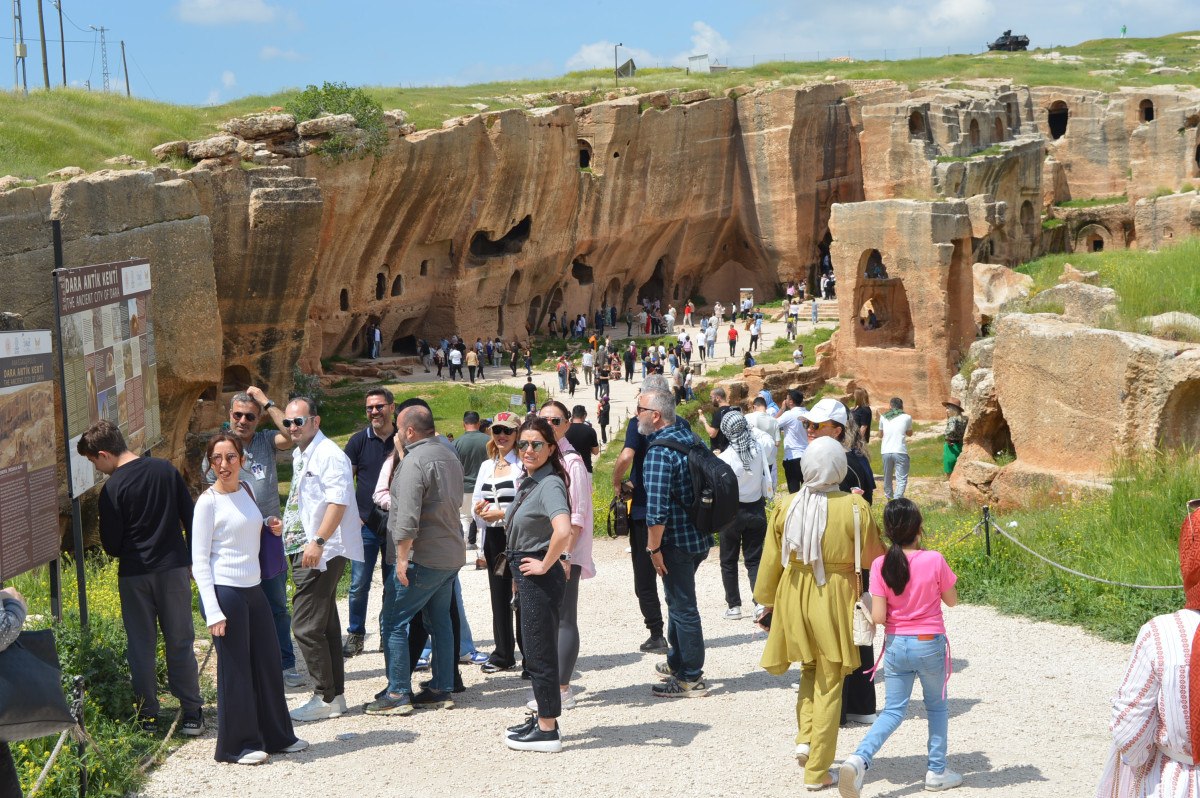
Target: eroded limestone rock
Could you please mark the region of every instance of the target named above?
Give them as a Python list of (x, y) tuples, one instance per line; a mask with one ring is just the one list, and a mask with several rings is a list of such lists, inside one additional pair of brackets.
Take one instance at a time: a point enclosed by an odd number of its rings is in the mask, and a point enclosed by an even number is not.
[(323, 116), (301, 122), (296, 125), (297, 132), (301, 137), (310, 138), (332, 135), (336, 133), (347, 133), (356, 129), (356, 120), (351, 114), (336, 114)]
[(249, 115), (228, 120), (220, 126), (221, 130), (231, 135), (244, 140), (251, 141), (268, 138), (284, 133), (294, 131), (297, 125), (295, 117), (289, 113), (263, 113)]
[(1036, 304), (1042, 307), (1062, 302), (1063, 310), (1061, 314), (1064, 319), (1090, 325), (1101, 323), (1116, 312), (1117, 294), (1112, 288), (1087, 284), (1082, 282), (1069, 282), (1054, 286), (1039, 293), (1036, 297)]

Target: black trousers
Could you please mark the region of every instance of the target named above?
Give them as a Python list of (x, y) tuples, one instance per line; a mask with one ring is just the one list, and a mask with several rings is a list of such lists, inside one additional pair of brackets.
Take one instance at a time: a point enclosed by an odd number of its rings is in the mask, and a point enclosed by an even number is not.
[(504, 577), (494, 574), (497, 563), (507, 548), (507, 539), (504, 527), (489, 527), (486, 532), (483, 550), (487, 568), (491, 603), (494, 649), (489, 658), (490, 663), (499, 667), (511, 667), (516, 664), (516, 649), (521, 646), (520, 624), (516, 621), (513, 605), (513, 577), (510, 569)]
[(644, 519), (628, 519), (630, 541), (634, 580), (634, 589), (646, 627), (653, 635), (659, 637), (663, 635), (664, 623), (657, 585), (657, 574), (650, 557), (646, 551), (648, 540), (647, 526)]
[(22, 794), (21, 787), (9, 746), (7, 742), (0, 742), (0, 798), (21, 798)]
[(565, 592), (565, 572), (556, 563), (545, 575), (523, 575), (516, 566), (525, 557), (543, 558), (544, 552), (510, 552), (511, 572), (518, 589), (525, 669), (529, 672), (539, 717), (550, 719), (561, 715), (561, 701), (558, 653), (558, 635), (560, 610)]
[[(869, 715), (877, 712), (877, 700), (875, 685), (865, 671), (873, 667), (875, 659), (873, 646), (860, 646), (859, 650), (861, 662), (860, 667), (844, 678), (841, 717), (841, 724), (846, 724), (846, 713)], [(869, 590), (869, 567), (862, 570), (863, 591)]]
[(285, 698), (279, 647), (271, 608), (261, 587), (243, 588), (217, 585), (215, 589), (219, 605), (226, 618), (225, 635), (212, 637), (218, 656), (217, 666), (218, 720), (215, 760), (235, 763), (247, 751), (278, 752), (297, 741)]
[(782, 463), (785, 476), (788, 487), (789, 493), (796, 493), (803, 482), (801, 467), (801, 458), (783, 459)]
[(721, 573), (727, 607), (740, 607), (742, 603), (738, 581), (738, 566), (740, 555), (744, 557), (745, 564), (752, 595), (763, 550), (766, 531), (765, 501), (761, 498), (755, 502), (741, 503), (733, 521), (720, 531), (719, 549)]

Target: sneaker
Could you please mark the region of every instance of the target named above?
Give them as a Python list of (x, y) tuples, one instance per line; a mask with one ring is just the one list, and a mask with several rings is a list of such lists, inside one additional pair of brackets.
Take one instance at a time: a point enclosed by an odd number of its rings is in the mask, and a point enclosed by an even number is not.
[(840, 768), (839, 777), (839, 795), (843, 798), (860, 798), (862, 788), (864, 780), (866, 767), (865, 762), (859, 755), (853, 754), (846, 758)]
[(462, 664), (481, 665), (488, 662), (488, 655), (478, 651), (476, 651), (471, 653), (462, 655), (458, 660)]
[(297, 753), (306, 750), (309, 746), (309, 742), (298, 737), (292, 744), (282, 749), (281, 753)]
[(701, 679), (691, 682), (672, 677), (664, 683), (652, 686), (652, 693), (658, 697), (699, 697), (705, 695), (708, 689), (707, 684)]
[(307, 703), (289, 713), (293, 721), (302, 722), (314, 721), (323, 719), (340, 717), (345, 711), (344, 697), (340, 696), (327, 704), (320, 696), (314, 694)]
[(445, 691), (427, 688), (422, 690), (411, 698), (411, 704), (415, 707), (448, 709), (454, 707), (454, 702), (451, 693)]
[(807, 791), (819, 791), (830, 787), (839, 785), (839, 771), (830, 769), (827, 774), (828, 781), (824, 781), (817, 784), (805, 784), (804, 786)]
[(357, 633), (348, 633), (342, 648), (342, 653), (345, 658), (349, 658), (354, 656), (363, 652), (365, 635)]
[(940, 774), (936, 774), (931, 771), (927, 771), (925, 779), (925, 791), (941, 791), (955, 788), (961, 785), (963, 781), (963, 776), (947, 768)]
[(180, 724), (178, 728), (179, 733), (187, 736), (196, 737), (202, 735), (205, 729), (202, 710), (198, 709), (191, 713), (184, 713)]
[(862, 714), (847, 713), (846, 718), (848, 722), (851, 722), (869, 725), (873, 724), (878, 718), (878, 713)]
[(285, 687), (294, 689), (302, 687), (305, 683), (305, 679), (295, 668), (283, 671), (283, 679)]
[(422, 654), (419, 658), (414, 669), (415, 670), (424, 670), (430, 668), (431, 655), (426, 654)]
[(740, 605), (738, 606), (730, 607), (723, 613), (723, 618), (727, 620), (739, 620), (743, 617)]
[(396, 697), (386, 693), (383, 696), (366, 705), (365, 713), (371, 715), (406, 715), (412, 712), (413, 707), (411, 694), (405, 692)]
[(651, 634), (645, 642), (639, 646), (639, 650), (646, 653), (661, 654), (666, 654), (668, 650), (668, 643), (661, 633), (657, 635)]
[(655, 671), (661, 678), (666, 679), (674, 678), (674, 673), (671, 669), (667, 661), (663, 660), (655, 664)]
[(244, 765), (258, 765), (266, 763), (269, 759), (269, 755), (264, 751), (256, 750), (244, 752), (237, 761), (237, 764)]
[(531, 729), (522, 734), (505, 736), (505, 745), (512, 750), (524, 750), (551, 753), (557, 753), (562, 750), (561, 735), (557, 722), (553, 731), (542, 731), (535, 721)]
[(490, 660), (488, 660), (481, 665), (481, 671), (486, 674), (492, 674), (510, 670), (514, 668), (516, 664), (508, 665), (500, 665)]
[(157, 716), (140, 716), (138, 722), (142, 731), (151, 734), (157, 734), (159, 730)]
[(804, 767), (807, 763), (811, 750), (810, 744), (802, 743), (796, 745), (794, 755), (800, 767)]
[[(576, 708), (576, 701), (572, 691), (568, 686), (568, 689), (560, 693), (561, 707), (564, 710)], [(537, 702), (535, 698), (534, 700), (528, 701), (526, 705), (528, 709), (536, 712), (537, 708)]]
[[(466, 688), (460, 677), (456, 675), (453, 688), (452, 688), (451, 692), (456, 694), (465, 692)], [(423, 689), (432, 689), (432, 679), (422, 680), (418, 685)], [(376, 695), (376, 699), (380, 697), (386, 692), (386, 688), (381, 693)]]
[(528, 712), (525, 720), (521, 723), (507, 728), (506, 733), (510, 735), (520, 736), (526, 733), (536, 725), (537, 715), (536, 710)]

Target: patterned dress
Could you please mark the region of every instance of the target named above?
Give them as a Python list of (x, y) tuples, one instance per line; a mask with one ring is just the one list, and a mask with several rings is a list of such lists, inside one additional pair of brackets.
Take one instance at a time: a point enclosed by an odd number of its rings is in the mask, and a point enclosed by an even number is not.
[(1182, 610), (1172, 614), (1155, 617), (1140, 630), (1124, 680), (1113, 701), (1114, 710), (1111, 728), (1114, 741), (1107, 766), (1096, 794), (1097, 798), (1200, 798), (1200, 779), (1192, 755), (1192, 742), (1189, 727), (1189, 677), (1192, 642), (1200, 625), (1200, 611)]

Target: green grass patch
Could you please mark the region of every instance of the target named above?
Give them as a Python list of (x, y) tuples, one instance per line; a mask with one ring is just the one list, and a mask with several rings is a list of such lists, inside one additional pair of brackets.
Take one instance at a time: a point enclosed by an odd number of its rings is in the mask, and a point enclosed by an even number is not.
[(1125, 204), (1129, 201), (1126, 195), (1115, 196), (1086, 199), (1076, 199), (1068, 200), (1056, 203), (1056, 207), (1069, 208), (1091, 208)]
[(1006, 150), (1003, 146), (996, 144), (966, 156), (938, 156), (935, 160), (939, 163), (962, 162), (971, 160), (981, 157), (1001, 154)]
[(1041, 225), (1042, 229), (1045, 231), (1053, 230), (1063, 226), (1065, 224), (1064, 220), (1056, 218), (1047, 218), (1042, 220)]

